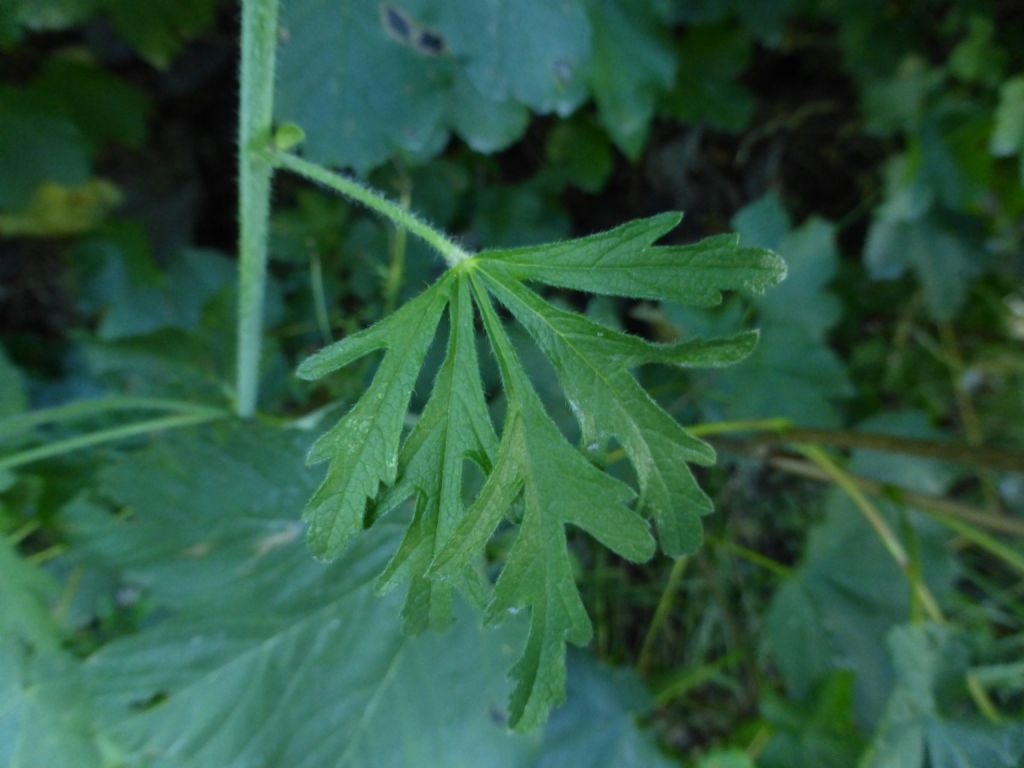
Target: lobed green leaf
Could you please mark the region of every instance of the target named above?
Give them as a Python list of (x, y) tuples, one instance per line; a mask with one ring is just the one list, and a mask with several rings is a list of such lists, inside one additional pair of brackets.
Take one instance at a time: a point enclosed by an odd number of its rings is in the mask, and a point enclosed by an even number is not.
[(362, 529), (367, 501), (375, 497), (381, 483), (389, 485), (395, 482), (398, 468), (397, 454), (406, 412), (423, 359), (431, 343), (445, 303), (444, 283), (437, 285), (401, 308), (391, 317), (366, 332), (329, 348), (299, 369), (303, 375), (313, 376), (346, 364), (384, 346), (386, 352), (371, 386), (353, 408), (337, 424), (314, 444), (309, 453), (309, 462), (330, 461), (327, 476), (310, 501), (304, 514), (309, 526), (308, 537), (311, 549), (319, 556), (330, 557), (342, 549), (350, 537)]
[(500, 267), (509, 278), (545, 283), (553, 286), (601, 294), (677, 302), (698, 306), (711, 306), (720, 303), (722, 290), (741, 290), (760, 293), (785, 277), (785, 263), (768, 249), (740, 247), (737, 235), (722, 235), (708, 238), (695, 244), (682, 246), (654, 246), (655, 242), (674, 228), (681, 221), (681, 213), (665, 213), (625, 224), (607, 232), (551, 245), (481, 252), (476, 258), (495, 273)]
[[(385, 353), (369, 388), (351, 409), (310, 451), (310, 461), (330, 461), (327, 475), (306, 509), (310, 547), (318, 556), (335, 557), (353, 536), (412, 497), (416, 505), (403, 539), (377, 582), (381, 591), (409, 582), (403, 615), (406, 632), (449, 626), (455, 590), (484, 606), (489, 624), (525, 609), (529, 610), (529, 628), (523, 653), (510, 672), (516, 683), (509, 704), (509, 723), (522, 731), (538, 726), (564, 697), (566, 644), (588, 644), (593, 630), (574, 580), (567, 526), (576, 527), (628, 561), (643, 562), (657, 550), (648, 519), (654, 520), (663, 551), (675, 557), (695, 551), (703, 540), (700, 518), (713, 508), (687, 464), (713, 464), (713, 449), (686, 431), (643, 390), (631, 371), (644, 364), (715, 367), (741, 360), (756, 347), (756, 331), (721, 338), (659, 345), (552, 306), (522, 283), (526, 281), (637, 298), (670, 299), (701, 305), (719, 302), (722, 290), (762, 290), (782, 278), (785, 267), (772, 251), (739, 247), (736, 236), (714, 237), (689, 247), (652, 245), (680, 220), (676, 213), (630, 223), (603, 234), (559, 244), (482, 253), (466, 260), (388, 318), (317, 353), (300, 365), (299, 376), (316, 379), (376, 351)], [(618, 441), (635, 469), (640, 493), (602, 470), (564, 436), (545, 409), (491, 301), (502, 304), (552, 363), (588, 445)], [(402, 442), (405, 413), (424, 357), (445, 310), (448, 318), (448, 346), (424, 411)], [(479, 371), (474, 324), (475, 306), (497, 363), (507, 405), (499, 437), (491, 421)], [(515, 526), (511, 547), (490, 595), (480, 567), (490, 538), (505, 525)], [(486, 477), (482, 489), (466, 506), (465, 463), (474, 462)]]

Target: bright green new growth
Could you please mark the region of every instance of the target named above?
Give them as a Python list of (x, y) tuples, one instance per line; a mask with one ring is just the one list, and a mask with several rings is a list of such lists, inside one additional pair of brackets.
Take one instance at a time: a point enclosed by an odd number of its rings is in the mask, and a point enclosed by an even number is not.
[[(564, 696), (566, 643), (587, 644), (592, 628), (573, 577), (566, 525), (581, 529), (624, 558), (640, 563), (652, 557), (657, 547), (647, 519), (652, 518), (663, 552), (675, 557), (695, 551), (703, 541), (700, 518), (712, 509), (686, 464), (713, 464), (713, 449), (687, 432), (644, 391), (630, 371), (646, 362), (691, 367), (724, 366), (746, 357), (756, 345), (756, 331), (721, 339), (660, 345), (604, 326), (578, 314), (557, 309), (524, 285), (527, 281), (603, 294), (708, 306), (720, 302), (722, 289), (761, 292), (785, 276), (784, 262), (769, 250), (740, 247), (736, 236), (713, 237), (689, 246), (654, 246), (681, 218), (676, 213), (635, 221), (594, 236), (551, 245), (480, 252), (452, 268), (432, 286), (386, 319), (313, 355), (299, 367), (299, 376), (314, 380), (381, 349), (385, 354), (368, 390), (338, 424), (319, 439), (310, 452), (310, 462), (329, 461), (327, 475), (305, 510), (310, 548), (320, 557), (336, 557), (353, 536), (407, 499), (415, 498), (415, 514), (402, 542), (377, 583), (383, 589), (410, 582), (403, 612), (406, 630), (442, 629), (450, 622), (453, 590), (486, 605), (487, 623), (498, 624), (506, 615), (528, 607), (530, 616), (526, 646), (512, 673), (516, 682), (509, 708), (511, 725), (522, 730), (536, 727)], [(640, 497), (631, 487), (601, 470), (569, 443), (546, 412), (496, 313), (494, 299), (506, 308), (553, 365), (588, 446), (618, 441), (633, 464)], [(406, 413), (424, 358), (446, 309), (449, 329), (447, 351), (423, 414), (402, 442)], [(500, 438), (491, 424), (479, 371), (474, 326), (475, 306), (501, 373), (507, 406)], [(489, 598), (480, 566), (487, 542), (502, 524), (519, 527), (506, 562)], [(464, 502), (463, 472), (468, 459), (487, 476), (482, 490), (467, 508)]]

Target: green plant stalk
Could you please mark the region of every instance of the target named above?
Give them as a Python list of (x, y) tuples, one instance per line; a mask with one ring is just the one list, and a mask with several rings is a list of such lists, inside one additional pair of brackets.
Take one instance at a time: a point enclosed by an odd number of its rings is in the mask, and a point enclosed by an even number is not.
[(981, 681), (976, 676), (972, 671), (968, 671), (965, 676), (966, 686), (972, 698), (985, 718), (994, 724), (998, 724), (1004, 721), (1002, 717)]
[(35, 552), (30, 555), (25, 556), (25, 561), (31, 564), (38, 566), (43, 564), (59, 556), (68, 550), (68, 545), (64, 543), (60, 543), (51, 546), (45, 549)]
[[(847, 472), (847, 476), (863, 491), (872, 496), (883, 497), (935, 517), (943, 516), (959, 520), (965, 523), (1018, 537), (1024, 537), (1024, 523), (1008, 516), (990, 514), (969, 505), (936, 496), (919, 493), (903, 487), (877, 481)], [(812, 462), (781, 456), (762, 457), (745, 442), (733, 441), (715, 441), (728, 450), (758, 457), (771, 467), (793, 475), (821, 482), (832, 483), (831, 477)]]
[(688, 432), (699, 437), (750, 431), (780, 431), (788, 429), (793, 426), (790, 419), (780, 417), (766, 419), (708, 422), (687, 427)]
[(242, 11), (240, 82), (240, 111), (238, 141), (239, 271), (236, 377), (236, 413), (244, 418), (252, 417), (256, 409), (262, 341), (271, 192), (273, 168), (262, 145), (270, 143), (272, 127), (278, 0), (243, 0)]
[(223, 412), (215, 407), (168, 399), (136, 397), (104, 397), (77, 401), (0, 419), (0, 433), (7, 437), (30, 431), (39, 426), (56, 423), (71, 423), (100, 414), (123, 411), (148, 410), (187, 414), (218, 414)]
[(944, 622), (945, 618), (936, 600), (927, 586), (913, 568), (910, 557), (897, 536), (878, 509), (841, 467), (832, 460), (824, 450), (814, 445), (801, 445), (798, 450), (824, 471), (847, 495), (854, 504), (862, 513), (869, 524), (874, 530), (885, 548), (895, 562), (906, 575), (912, 591), (930, 619), (940, 623)]
[(740, 624), (730, 608), (730, 604), (716, 572), (708, 561), (706, 550), (700, 550), (694, 558), (710, 592), (721, 613), (722, 629), (727, 647), (741, 654), (741, 662), (746, 674), (746, 692), (749, 703), (757, 702), (760, 697), (761, 678), (758, 667), (746, 635), (740, 630)]
[(936, 514), (932, 516), (941, 524), (968, 541), (975, 546), (988, 552), (998, 558), (1005, 564), (1024, 576), (1024, 558), (1012, 548), (993, 537), (960, 520), (941, 514)]
[(71, 607), (73, 599), (79, 588), (83, 579), (85, 572), (85, 568), (81, 565), (76, 565), (72, 570), (68, 577), (67, 582), (59, 600), (53, 608), (51, 615), (58, 624), (62, 623)]
[[(868, 495), (884, 497), (898, 504), (915, 509), (931, 517), (941, 524), (957, 533), (965, 540), (997, 557), (1010, 567), (1024, 574), (1024, 560), (1015, 550), (975, 526), (982, 526), (1013, 536), (1024, 536), (1024, 525), (1008, 517), (993, 516), (964, 505), (944, 499), (920, 494), (845, 472), (846, 479)], [(832, 477), (815, 464), (783, 457), (767, 459), (769, 465), (793, 475), (822, 482), (833, 483)]]
[[(879, 536), (884, 546), (905, 574), (915, 597), (929, 619), (939, 624), (946, 624), (946, 618), (933, 595), (901, 543), (880, 512), (847, 473), (817, 445), (801, 445), (798, 449), (832, 478), (864, 515)], [(1001, 720), (1001, 715), (985, 689), (969, 672), (964, 679), (965, 686), (979, 710), (990, 722), (997, 723)]]
[(333, 339), (323, 282), (323, 273), (320, 257), (315, 253), (310, 254), (310, 272), (311, 290), (317, 324), (324, 344), (332, 343)]
[(423, 240), (438, 252), (450, 267), (454, 267), (469, 258), (471, 254), (456, 244), (448, 235), (428, 224), (410, 211), (362, 183), (327, 169), (290, 153), (274, 150), (268, 155), (273, 167), (287, 170), (313, 181), (363, 205), (387, 219), (397, 227)]
[(707, 536), (706, 540), (708, 544), (718, 547), (730, 554), (747, 561), (754, 565), (758, 566), (783, 579), (791, 577), (794, 573), (794, 569), (756, 551), (733, 542), (727, 539), (714, 536)]
[[(837, 447), (898, 453), (959, 463), (989, 469), (1001, 469), (1009, 471), (1024, 471), (1024, 454), (1007, 452), (982, 446), (944, 441), (902, 437), (878, 433), (808, 428), (791, 425), (781, 425), (775, 428), (767, 427), (757, 430), (776, 433), (757, 435), (751, 442), (766, 444), (775, 444), (783, 442), (827, 444)], [(690, 429), (696, 434), (714, 434), (727, 431), (723, 429), (703, 433)]]
[(50, 443), (0, 458), (0, 470), (8, 470), (38, 461), (55, 457), (104, 443), (119, 441), (134, 436), (151, 432), (196, 425), (222, 418), (226, 415), (221, 412), (210, 412), (179, 415), (163, 417), (111, 428)]
[(27, 521), (7, 536), (8, 543), (13, 546), (17, 546), (30, 535), (39, 529), (41, 525), (37, 519), (33, 519)]
[(637, 663), (638, 672), (643, 675), (649, 667), (650, 658), (654, 643), (659, 634), (671, 607), (688, 560), (686, 557), (680, 557), (674, 562), (642, 644)]
[(684, 668), (682, 672), (669, 676), (654, 692), (654, 699), (657, 706), (663, 706), (685, 695), (691, 691), (715, 679), (720, 673), (742, 661), (744, 655), (738, 650), (733, 650), (714, 661), (703, 664), (695, 668)]

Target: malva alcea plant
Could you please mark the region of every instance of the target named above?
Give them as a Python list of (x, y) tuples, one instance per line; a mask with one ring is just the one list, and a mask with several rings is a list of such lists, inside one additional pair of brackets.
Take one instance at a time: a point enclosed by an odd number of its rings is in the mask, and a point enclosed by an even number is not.
[[(530, 622), (523, 652), (512, 671), (515, 684), (509, 708), (510, 724), (521, 730), (537, 727), (564, 696), (566, 642), (583, 645), (591, 639), (591, 625), (574, 580), (565, 526), (579, 528), (622, 557), (638, 563), (650, 559), (658, 548), (673, 558), (696, 551), (702, 540), (700, 518), (712, 508), (687, 465), (714, 463), (713, 449), (686, 431), (645, 392), (631, 372), (645, 363), (701, 368), (728, 365), (751, 353), (758, 338), (753, 330), (726, 338), (659, 344), (605, 326), (582, 315), (554, 307), (529, 286), (544, 285), (611, 296), (705, 306), (720, 303), (722, 290), (763, 291), (785, 276), (783, 260), (768, 250), (742, 247), (735, 235), (721, 235), (688, 246), (656, 245), (681, 219), (672, 212), (636, 221), (590, 237), (538, 246), (467, 253), (450, 238), (365, 186), (288, 151), (302, 135), (291, 125), (270, 136), (271, 111), (244, 106), (270, 104), (253, 90), (272, 88), (275, 1), (246, 0), (243, 17), (242, 119), (241, 180), (251, 179), (261, 201), (242, 191), (252, 208), (242, 212), (242, 276), (258, 287), (265, 259), (266, 222), (253, 222), (253, 210), (264, 218), (269, 207), (269, 174), (275, 167), (297, 173), (363, 204), (434, 247), (449, 266), (442, 277), (387, 318), (316, 353), (299, 366), (299, 376), (316, 380), (371, 354), (383, 354), (371, 384), (355, 404), (311, 449), (309, 461), (327, 463), (326, 477), (305, 508), (310, 550), (320, 558), (336, 558), (359, 532), (411, 499), (416, 507), (403, 539), (378, 580), (380, 590), (408, 584), (403, 616), (407, 632), (448, 626), (455, 591), (482, 608), (490, 625), (526, 608)], [(584, 449), (617, 441), (633, 466), (638, 488), (632, 488), (591, 462), (587, 452), (570, 444), (547, 413), (505, 329), (499, 310), (507, 312), (552, 364), (580, 428)], [(446, 315), (447, 348), (422, 414), (406, 435), (407, 409), (425, 357)], [(479, 320), (500, 374), (506, 405), (499, 434), (490, 415), (479, 368), (476, 327)], [(244, 415), (254, 407), (255, 355), (251, 328), (240, 331), (239, 409)], [(506, 561), (493, 587), (483, 575), (485, 546), (502, 526), (516, 529)], [(472, 461), (487, 478), (475, 498), (466, 502), (465, 462)], [(257, 290), (243, 291), (241, 330), (259, 316)]]

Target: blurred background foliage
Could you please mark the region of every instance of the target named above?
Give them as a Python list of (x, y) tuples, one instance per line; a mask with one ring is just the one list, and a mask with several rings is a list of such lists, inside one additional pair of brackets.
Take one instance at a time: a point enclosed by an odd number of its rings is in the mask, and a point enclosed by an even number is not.
[[(233, 397), (237, 6), (216, 0), (3, 0), (0, 20), (0, 764), (15, 766), (596, 766), (1018, 768), (1024, 758), (1024, 6), (1009, 0), (520, 0), (514, 4), (464, 0), (283, 0), (276, 113), (304, 127), (307, 156), (360, 174), (475, 248), (539, 242), (586, 233), (666, 209), (686, 210), (680, 241), (731, 230), (786, 257), (790, 278), (764, 297), (733, 296), (713, 311), (562, 294), (600, 321), (662, 341), (759, 325), (763, 343), (743, 365), (707, 373), (644, 371), (647, 389), (685, 424), (703, 424), (721, 459), (700, 478), (717, 502), (705, 549), (689, 560), (629, 566), (578, 536), (574, 552), (597, 639), (571, 659), (569, 700), (541, 735), (512, 737), (504, 729), (507, 661), (515, 656), (519, 626), (484, 633), (468, 610), (448, 636), (402, 637), (395, 598), (376, 598), (370, 578), (396, 540), (387, 524), (332, 566), (315, 563), (303, 548), (297, 516), (315, 475), (301, 466), (309, 430), (332, 401), (352, 402), (372, 372), (364, 365), (313, 387), (290, 376), (300, 357), (383, 316), (443, 269), (428, 249), (321, 191), (285, 177), (276, 186), (260, 423), (206, 425)], [(555, 418), (571, 436), (576, 426), (547, 366), (522, 334), (515, 338)]]

